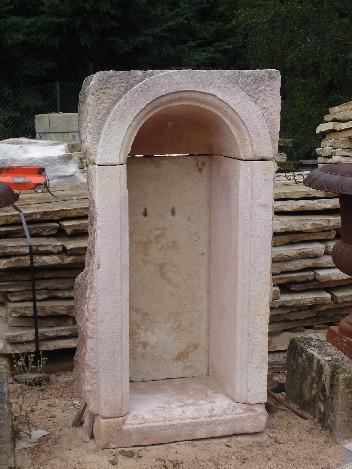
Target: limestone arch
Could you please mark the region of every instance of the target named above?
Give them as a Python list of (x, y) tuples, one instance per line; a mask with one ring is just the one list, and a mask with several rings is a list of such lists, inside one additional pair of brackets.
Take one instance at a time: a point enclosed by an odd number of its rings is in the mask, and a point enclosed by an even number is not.
[[(156, 111), (168, 106), (183, 103), (200, 107), (217, 115), (229, 128), (238, 145), (239, 152), (228, 156), (243, 160), (263, 160), (272, 159), (275, 154), (268, 126), (260, 109), (249, 96), (241, 88), (224, 77), (213, 83), (209, 80), (205, 71), (169, 71), (146, 79), (127, 92), (113, 107), (106, 120), (101, 133), (98, 145), (95, 163), (99, 165), (108, 165), (125, 164), (133, 141), (138, 131), (146, 120)], [(177, 80), (172, 79), (177, 72)]]

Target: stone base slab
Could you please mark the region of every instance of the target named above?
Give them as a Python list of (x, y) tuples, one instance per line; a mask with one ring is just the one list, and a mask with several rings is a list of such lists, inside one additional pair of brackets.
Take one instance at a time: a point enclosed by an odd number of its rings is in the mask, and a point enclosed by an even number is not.
[(287, 361), (287, 380), (286, 385), (287, 399), (297, 405), (321, 424), (323, 428), (329, 429), (336, 441), (343, 441), (352, 437), (352, 360), (325, 340), (323, 335), (316, 334), (307, 336), (301, 336), (291, 340), (288, 350)]
[(263, 404), (242, 404), (235, 402), (223, 393), (216, 384), (208, 378), (182, 378), (148, 382), (130, 383), (130, 410), (127, 416), (119, 418), (102, 418), (96, 415), (93, 432), (97, 443), (101, 448), (114, 448), (166, 443), (177, 441), (214, 437), (236, 434), (253, 433), (263, 431), (266, 425), (267, 415)]

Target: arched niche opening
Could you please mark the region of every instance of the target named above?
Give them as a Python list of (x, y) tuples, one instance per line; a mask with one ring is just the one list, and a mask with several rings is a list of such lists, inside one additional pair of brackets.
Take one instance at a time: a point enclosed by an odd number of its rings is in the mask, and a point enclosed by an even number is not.
[(212, 155), (216, 154), (233, 157), (239, 154), (237, 142), (230, 128), (224, 120), (214, 112), (198, 105), (190, 104), (177, 104), (168, 106), (151, 114), (144, 122), (139, 129), (131, 147), (131, 154), (153, 155), (162, 154), (205, 154)]
[[(211, 256), (211, 210), (223, 210), (226, 214), (226, 207), (214, 207), (217, 185), (223, 185), (224, 181), (215, 181), (212, 185), (212, 178), (216, 175), (221, 155), (234, 155), (237, 151), (237, 143), (227, 123), (213, 112), (199, 106), (188, 104), (178, 104), (165, 107), (149, 115), (136, 133), (127, 162), (127, 183), (129, 198), (129, 247), (130, 377), (130, 381), (151, 381), (172, 378), (209, 377), (209, 341), (211, 314), (210, 306)], [(231, 230), (225, 215), (222, 223), (224, 231)]]

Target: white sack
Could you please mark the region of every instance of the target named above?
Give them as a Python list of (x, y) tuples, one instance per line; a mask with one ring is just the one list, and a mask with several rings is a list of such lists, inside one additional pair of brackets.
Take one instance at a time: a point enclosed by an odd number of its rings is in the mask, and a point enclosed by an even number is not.
[(31, 166), (33, 165), (45, 167), (46, 173), (49, 180), (49, 185), (59, 186), (61, 185), (70, 186), (84, 183), (85, 179), (69, 152), (67, 144), (63, 142), (39, 140), (23, 138), (15, 138), (0, 141), (0, 166)]

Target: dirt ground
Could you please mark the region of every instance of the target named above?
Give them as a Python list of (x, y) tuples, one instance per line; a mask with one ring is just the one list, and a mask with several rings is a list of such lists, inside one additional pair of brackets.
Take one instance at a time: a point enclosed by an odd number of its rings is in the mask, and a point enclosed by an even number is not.
[[(332, 441), (327, 433), (320, 430), (318, 426), (309, 420), (304, 420), (293, 413), (275, 408), (271, 408), (267, 428), (263, 434), (193, 441), (120, 450), (99, 450), (93, 441), (83, 442), (81, 428), (74, 428), (70, 425), (80, 403), (74, 389), (72, 372), (51, 375), (49, 384), (42, 388), (29, 388), (27, 399), (34, 427), (47, 430), (49, 434), (41, 439), (34, 447), (16, 451), (18, 467), (22, 469), (111, 469), (115, 467), (122, 469), (139, 468), (172, 469), (195, 469), (212, 468), (216, 469), (239, 468), (254, 469), (305, 468), (334, 469), (339, 464), (341, 447)], [(12, 399), (15, 403), (18, 399), (19, 385), (11, 384)]]

